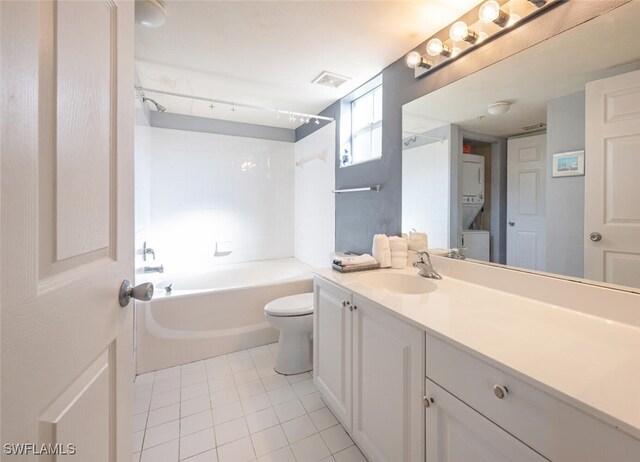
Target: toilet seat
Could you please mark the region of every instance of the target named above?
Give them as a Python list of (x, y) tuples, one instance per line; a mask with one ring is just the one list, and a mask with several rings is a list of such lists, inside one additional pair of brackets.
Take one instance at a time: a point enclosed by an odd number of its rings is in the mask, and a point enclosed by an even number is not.
[(313, 313), (313, 293), (307, 293), (279, 298), (269, 303), (265, 306), (264, 310), (267, 315), (281, 317), (289, 317), (309, 315)]

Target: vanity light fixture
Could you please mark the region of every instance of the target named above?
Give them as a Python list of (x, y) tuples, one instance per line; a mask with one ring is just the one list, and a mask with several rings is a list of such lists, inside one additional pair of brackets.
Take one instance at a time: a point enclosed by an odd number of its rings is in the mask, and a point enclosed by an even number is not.
[[(426, 54), (414, 50), (408, 53), (405, 58), (406, 65), (414, 70), (414, 77), (418, 78), (448, 63), (453, 61), (490, 41), (500, 35), (568, 0), (486, 0), (472, 9), (453, 23), (430, 38), (426, 43)], [(475, 17), (480, 18), (475, 22), (470, 24), (469, 19)]]

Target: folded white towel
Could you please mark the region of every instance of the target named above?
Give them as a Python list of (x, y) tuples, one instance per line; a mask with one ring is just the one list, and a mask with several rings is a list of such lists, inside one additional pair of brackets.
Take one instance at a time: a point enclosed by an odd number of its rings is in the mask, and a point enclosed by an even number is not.
[(426, 250), (428, 247), (428, 237), (426, 233), (418, 232), (413, 232), (408, 235), (407, 241), (409, 250), (419, 251), (420, 250)]
[(384, 234), (376, 234), (373, 239), (372, 252), (373, 257), (379, 262), (381, 268), (387, 268), (391, 266), (391, 253), (390, 249), (389, 238)]
[(391, 256), (391, 268), (398, 269), (405, 268), (407, 263), (408, 253), (408, 246), (407, 241), (405, 238), (394, 236), (389, 237), (389, 241)]
[(370, 264), (374, 264), (378, 261), (369, 254), (363, 254), (361, 255), (346, 255), (336, 256), (333, 260), (333, 262), (341, 266), (366, 265)]

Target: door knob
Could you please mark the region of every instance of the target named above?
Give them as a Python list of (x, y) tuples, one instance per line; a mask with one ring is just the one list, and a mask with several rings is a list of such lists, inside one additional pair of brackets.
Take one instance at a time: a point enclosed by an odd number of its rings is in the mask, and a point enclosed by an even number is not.
[(132, 285), (130, 281), (125, 279), (120, 287), (119, 296), (119, 302), (122, 307), (126, 307), (128, 305), (131, 298), (142, 301), (150, 301), (154, 292), (154, 288), (153, 284), (149, 282), (140, 284), (134, 287)]
[(597, 242), (601, 240), (602, 238), (602, 237), (601, 233), (597, 232), (592, 232), (589, 236), (590, 240), (594, 242)]
[(515, 221), (510, 220), (509, 222), (508, 220), (508, 224), (510, 227), (514, 227), (515, 225)]

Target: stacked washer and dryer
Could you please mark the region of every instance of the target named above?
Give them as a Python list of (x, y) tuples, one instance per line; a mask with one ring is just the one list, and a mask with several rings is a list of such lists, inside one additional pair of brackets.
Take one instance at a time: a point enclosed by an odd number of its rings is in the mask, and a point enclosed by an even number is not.
[(490, 261), (490, 232), (486, 230), (469, 229), (479, 213), (481, 212), (484, 206), (485, 190), (485, 159), (483, 156), (471, 154), (463, 154), (462, 171), (462, 194), (461, 199), (463, 228), (462, 235), (462, 247), (465, 247), (464, 255), (468, 258), (485, 261)]

